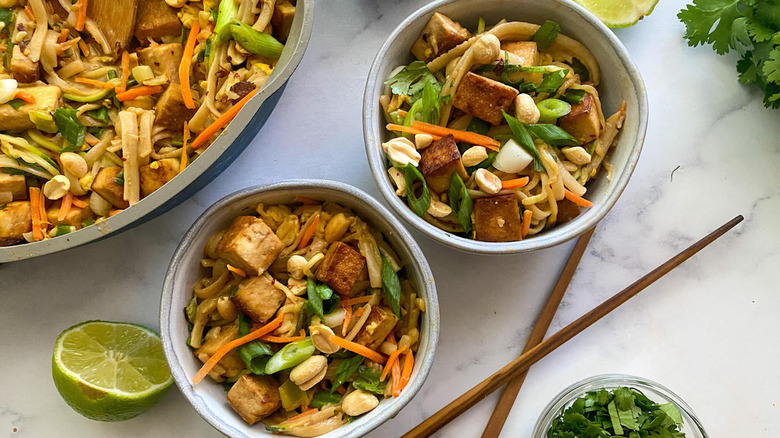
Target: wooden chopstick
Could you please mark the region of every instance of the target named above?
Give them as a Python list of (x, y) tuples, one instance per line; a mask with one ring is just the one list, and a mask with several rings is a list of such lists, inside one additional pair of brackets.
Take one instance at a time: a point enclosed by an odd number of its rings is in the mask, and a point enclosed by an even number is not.
[[(537, 320), (522, 352), (525, 353), (543, 341), (563, 297), (595, 230), (593, 227), (579, 238), (568, 259)], [(481, 438), (493, 438), (498, 437), (513, 406), (515, 400), (524, 382), (528, 371), (523, 371), (508, 383), (503, 391), (485, 428)]]
[(745, 218), (739, 215), (689, 247), (584, 315), (526, 352), (478, 384), (405, 434), (404, 438), (428, 437), (432, 434), (506, 383), (528, 369), (532, 365), (618, 307), (724, 234)]

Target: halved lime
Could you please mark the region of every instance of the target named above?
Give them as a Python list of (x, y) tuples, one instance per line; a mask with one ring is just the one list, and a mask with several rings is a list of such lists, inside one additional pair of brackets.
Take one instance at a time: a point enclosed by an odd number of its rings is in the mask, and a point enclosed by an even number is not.
[(143, 326), (120, 322), (88, 321), (69, 328), (62, 332), (56, 340), (53, 357), (52, 372), (55, 385), (63, 399), (76, 411), (88, 418), (101, 421), (120, 421), (135, 417), (153, 407), (162, 397), (172, 383), (172, 377), (163, 353), (161, 341), (157, 333)]
[(586, 8), (609, 27), (628, 27), (635, 24), (646, 15), (650, 15), (659, 0), (574, 0), (579, 4)]

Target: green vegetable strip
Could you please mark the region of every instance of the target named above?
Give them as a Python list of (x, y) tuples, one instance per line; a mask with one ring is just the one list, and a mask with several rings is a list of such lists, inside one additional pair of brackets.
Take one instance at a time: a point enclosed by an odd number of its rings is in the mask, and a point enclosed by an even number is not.
[(535, 125), (527, 125), (526, 128), (532, 135), (547, 144), (554, 146), (571, 146), (580, 144), (581, 143), (557, 125), (549, 124), (537, 124)]
[(341, 362), (340, 362), (336, 370), (335, 376), (331, 390), (332, 394), (336, 389), (344, 384), (358, 369), (363, 362), (363, 357), (359, 355), (354, 356)]
[(60, 152), (71, 152), (77, 150), (83, 145), (86, 133), (86, 127), (82, 124), (78, 118), (76, 109), (70, 108), (58, 108), (53, 114), (56, 125), (59, 131), (67, 143)]
[(320, 295), (317, 290), (316, 284), (313, 279), (309, 278), (307, 281), (307, 292), (308, 302), (313, 312), (323, 320), (324, 320), (323, 301)]
[(328, 404), (336, 404), (340, 402), (343, 397), (339, 394), (335, 394), (323, 391), (319, 391), (321, 392), (316, 393), (309, 404), (310, 407), (319, 409), (323, 407)]
[(552, 94), (556, 92), (564, 82), (565, 78), (569, 71), (568, 69), (557, 70), (557, 71), (544, 74), (541, 84), (537, 88), (538, 93), (547, 93)]
[(401, 291), (401, 287), (399, 277), (390, 264), (384, 255), (382, 257), (382, 268), (381, 272), (382, 286), (385, 298), (396, 315), (400, 319), (401, 317), (400, 305)]
[(539, 49), (543, 50), (549, 48), (555, 41), (561, 29), (560, 25), (556, 22), (546, 20), (532, 37), (532, 41), (536, 42)]
[(364, 365), (361, 365), (358, 370), (358, 376), (353, 383), (353, 385), (356, 389), (360, 389), (364, 391), (373, 393), (379, 395), (384, 395), (387, 382), (381, 382), (380, 380), (381, 372), (372, 370), (371, 368)]
[(217, 35), (219, 42), (223, 43), (229, 40), (231, 33), (229, 24), (234, 20), (238, 12), (238, 6), (234, 0), (221, 0), (218, 11), (214, 30), (214, 34)]
[(459, 174), (456, 171), (451, 177), (449, 192), (450, 206), (455, 213), (458, 220), (465, 232), (468, 233), (472, 230), (471, 215), (473, 208), (473, 202), (463, 181)]
[(230, 31), (233, 38), (245, 49), (251, 53), (268, 58), (274, 59), (278, 59), (281, 55), (284, 45), (277, 40), (272, 36), (254, 29), (250, 26), (242, 22), (233, 21), (230, 25)]
[(516, 119), (505, 112), (503, 112), (504, 117), (508, 124), (513, 134), (515, 141), (522, 147), (532, 156), (534, 169), (539, 172), (546, 172), (546, 171), (539, 157), (539, 152), (534, 143), (532, 138), (525, 125), (520, 122)]
[(311, 338), (308, 337), (303, 340), (290, 343), (286, 345), (271, 357), (266, 364), (265, 369), (265, 374), (273, 374), (285, 369), (291, 368), (301, 363), (314, 354), (315, 348), (312, 343)]
[[(431, 200), (430, 192), (424, 178), (420, 172), (413, 164), (410, 163), (402, 168), (407, 188), (407, 199), (410, 206), (414, 213), (421, 217), (424, 216), (430, 206)], [(413, 191), (414, 184), (418, 179), (422, 185), (422, 192), (418, 198)]]

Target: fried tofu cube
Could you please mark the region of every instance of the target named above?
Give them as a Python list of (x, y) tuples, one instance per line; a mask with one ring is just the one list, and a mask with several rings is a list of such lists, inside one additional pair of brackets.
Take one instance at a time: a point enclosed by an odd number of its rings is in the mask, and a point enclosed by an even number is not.
[(507, 111), (519, 92), (514, 88), (497, 81), (469, 72), (463, 79), (456, 91), (453, 101), (453, 106), (471, 115), (486, 121), (495, 126), (499, 125), (505, 120), (501, 111)]
[(251, 425), (269, 416), (282, 407), (279, 391), (279, 386), (276, 380), (270, 376), (261, 376), (245, 374), (234, 384), (228, 393), (227, 400), (233, 409), (250, 425)]
[(448, 191), (453, 173), (457, 172), (465, 181), (468, 177), (467, 173), (463, 165), (457, 143), (452, 135), (447, 136), (435, 141), (427, 148), (421, 152), (421, 159), (419, 163), (419, 169), (425, 178), (426, 182), (430, 189), (437, 193), (443, 193)]
[(87, 13), (89, 18), (95, 21), (97, 26), (107, 39), (109, 45), (116, 54), (127, 48), (131, 41), (136, 23), (136, 19), (138, 7), (138, 0), (90, 0), (88, 4)]
[(538, 51), (537, 43), (533, 41), (516, 41), (512, 42), (501, 42), (501, 50), (505, 51), (509, 53), (509, 59), (511, 64), (520, 65), (526, 67), (534, 66), (537, 65), (539, 52)]
[(35, 127), (29, 116), (30, 111), (37, 110), (48, 112), (53, 112), (58, 108), (61, 91), (60, 87), (51, 85), (43, 85), (23, 88), (23, 90), (33, 96), (35, 103), (27, 103), (15, 109), (8, 103), (0, 105), (0, 130), (4, 131), (11, 130), (21, 130), (34, 129)]
[(476, 240), (492, 242), (504, 242), (521, 240), (522, 236), (521, 231), (522, 227), (517, 198), (513, 194), (504, 195), (486, 198), (480, 198), (474, 201), (474, 227)]
[(216, 249), (217, 255), (235, 267), (239, 268), (252, 275), (261, 275), (274, 261), (285, 245), (265, 223), (262, 219), (251, 216), (240, 216), (235, 219), (218, 244)]
[(584, 99), (578, 104), (572, 106), (570, 113), (558, 119), (558, 125), (567, 132), (583, 144), (589, 143), (597, 139), (601, 130), (601, 125), (597, 109), (592, 96), (586, 93)]
[(0, 246), (4, 246), (11, 245), (20, 241), (23, 239), (23, 234), (32, 231), (30, 203), (26, 201), (18, 201), (0, 205)]
[(338, 292), (344, 294), (350, 294), (355, 284), (360, 277), (362, 272), (366, 265), (366, 259), (357, 251), (349, 245), (339, 241), (336, 241), (331, 245), (326, 254), (317, 271), (317, 278), (331, 287)]
[[(195, 355), (200, 358), (204, 354), (208, 359), (228, 343), (238, 338), (238, 326), (234, 324), (211, 328), (204, 338), (204, 341), (200, 348), (195, 350)], [(225, 370), (221, 377), (234, 377), (241, 373), (246, 367), (240, 356), (238, 349), (233, 349), (217, 363)]]
[(174, 178), (179, 173), (180, 161), (174, 158), (168, 158), (153, 162), (139, 168), (140, 179), (140, 187), (142, 196), (146, 197)]
[(277, 1), (275, 7), (271, 22), (273, 29), (274, 36), (281, 42), (285, 42), (288, 38), (294, 17), (295, 11), (295, 7), (289, 0), (283, 0), (281, 1)]
[(145, 41), (150, 38), (157, 39), (168, 36), (177, 36), (181, 34), (182, 30), (182, 23), (177, 14), (177, 10), (167, 4), (165, 0), (138, 0), (137, 15), (134, 32), (136, 37), (141, 41)]
[(13, 47), (10, 65), (10, 69), (15, 80), (22, 83), (31, 83), (37, 81), (39, 78), (39, 62), (34, 62), (22, 52), (19, 45), (14, 45)]
[(61, 208), (62, 201), (57, 201), (51, 205), (47, 211), (47, 216), (49, 223), (56, 225), (63, 224), (75, 226), (78, 229), (82, 228), (83, 222), (94, 216), (88, 205), (82, 208), (72, 205), (64, 220), (59, 220), (58, 218)]
[(99, 170), (94, 179), (91, 188), (95, 192), (109, 202), (115, 207), (119, 209), (124, 209), (129, 207), (129, 203), (124, 198), (124, 186), (116, 183), (117, 176), (124, 169), (120, 167), (104, 167)]
[(286, 295), (264, 276), (252, 277), (241, 282), (236, 293), (232, 298), (233, 303), (240, 309), (243, 314), (249, 317), (255, 322), (263, 324), (270, 320), (285, 300)]
[(14, 201), (24, 200), (27, 199), (27, 189), (25, 177), (21, 175), (12, 175), (0, 171), (0, 193), (5, 192), (10, 193)]
[(390, 308), (382, 306), (373, 306), (368, 318), (363, 326), (356, 336), (355, 342), (372, 349), (377, 349), (394, 328), (399, 319), (396, 316)]
[(573, 219), (579, 215), (582, 209), (576, 204), (564, 198), (564, 199), (557, 202), (558, 211), (556, 221), (558, 223), (564, 223), (569, 221)]
[(162, 94), (156, 105), (156, 124), (171, 129), (179, 130), (183, 128), (184, 122), (190, 120), (197, 110), (189, 110), (185, 105), (182, 97), (181, 86), (177, 83), (171, 83), (168, 87)]
[(138, 49), (137, 51), (139, 63), (150, 67), (155, 76), (165, 74), (171, 83), (179, 83), (180, 79), (178, 70), (182, 60), (183, 52), (182, 44), (178, 43), (169, 43)]
[(459, 24), (441, 13), (435, 12), (412, 47), (411, 51), (414, 56), (419, 60), (427, 62), (432, 60), (467, 40), (471, 37), (470, 32)]

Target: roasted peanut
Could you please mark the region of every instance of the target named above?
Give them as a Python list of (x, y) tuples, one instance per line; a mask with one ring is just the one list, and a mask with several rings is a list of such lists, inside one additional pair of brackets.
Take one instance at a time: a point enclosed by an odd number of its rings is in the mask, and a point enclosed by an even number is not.
[(540, 112), (534, 100), (530, 95), (523, 93), (517, 95), (514, 102), (516, 117), (521, 123), (528, 124), (534, 124), (538, 122), (540, 118)]
[(310, 334), (313, 345), (318, 350), (326, 354), (332, 354), (340, 350), (340, 347), (330, 341), (330, 336), (334, 334), (330, 328), (322, 324), (310, 325)]
[(307, 259), (299, 255), (293, 255), (288, 259), (287, 264), (287, 269), (288, 273), (292, 278), (297, 279), (302, 279), (304, 275), (303, 272), (308, 262)]
[(392, 167), (388, 169), (388, 173), (391, 179), (396, 187), (395, 195), (402, 196), (406, 196), (407, 188), (405, 178), (403, 173), (397, 168)]
[(70, 181), (66, 176), (62, 175), (57, 175), (43, 185), (43, 192), (46, 198), (52, 200), (56, 200), (61, 198), (69, 191), (71, 186)]
[(377, 407), (379, 403), (378, 397), (362, 390), (356, 390), (346, 395), (342, 401), (342, 409), (344, 413), (350, 416), (358, 416), (370, 411)]
[(327, 371), (327, 357), (320, 355), (316, 355), (310, 357), (303, 362), (293, 368), (290, 374), (290, 380), (297, 385), (298, 385), (301, 390), (305, 391), (311, 388), (318, 383), (324, 378)]
[(475, 166), (479, 164), (488, 158), (488, 154), (486, 148), (482, 146), (473, 146), (465, 151), (462, 155), (461, 159), (464, 166), (467, 167)]
[(327, 243), (331, 243), (342, 238), (349, 228), (352, 221), (343, 213), (338, 213), (330, 219), (325, 228), (324, 235)]
[(491, 172), (485, 169), (478, 169), (474, 174), (476, 183), (480, 189), (486, 193), (491, 194), (497, 194), (501, 190), (502, 184), (501, 179), (497, 176)]
[(443, 218), (451, 214), (452, 210), (450, 206), (440, 201), (432, 199), (429, 207), (427, 213), (434, 217), (439, 218)]
[(415, 145), (409, 140), (403, 137), (397, 137), (382, 144), (383, 149), (392, 163), (397, 166), (403, 167), (410, 163), (417, 167), (422, 156), (417, 151)]

